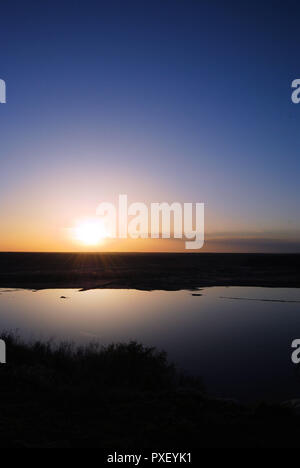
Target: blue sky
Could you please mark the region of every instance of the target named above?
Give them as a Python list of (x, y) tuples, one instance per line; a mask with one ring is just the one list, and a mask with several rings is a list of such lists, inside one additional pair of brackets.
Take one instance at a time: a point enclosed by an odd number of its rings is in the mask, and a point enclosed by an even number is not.
[(237, 2), (183, 0), (145, 1), (17, 1), (1, 4), (0, 57), (0, 77), (7, 83), (7, 104), (0, 106), (0, 206), (4, 228), (0, 234), (0, 250), (27, 249), (15, 230), (26, 231), (28, 239), (40, 230), (40, 236), (70, 224), (73, 217), (93, 213), (98, 203), (112, 200), (120, 193), (126, 193), (135, 201), (197, 201), (206, 203), (206, 220), (208, 237), (229, 239), (233, 251), (235, 239), (245, 238), (243, 250), (253, 250), (259, 242), (267, 252), (278, 241), (277, 251), (299, 250), (299, 143), (300, 107), (291, 103), (291, 81), (300, 77), (299, 55), (300, 33), (299, 27), (300, 7), (296, 1)]

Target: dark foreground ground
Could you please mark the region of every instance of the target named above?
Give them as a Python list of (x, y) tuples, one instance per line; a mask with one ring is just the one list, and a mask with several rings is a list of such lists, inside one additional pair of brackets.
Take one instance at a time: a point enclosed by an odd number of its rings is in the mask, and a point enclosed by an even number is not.
[(300, 418), (292, 404), (275, 405), (259, 404), (246, 407), (234, 401), (210, 398), (205, 392), (200, 380), (183, 376), (168, 362), (165, 354), (135, 343), (112, 345), (106, 348), (100, 348), (95, 344), (83, 349), (74, 350), (69, 345), (62, 345), (54, 350), (49, 344), (36, 343), (31, 345), (25, 345), (12, 336), (6, 336), (9, 363), (0, 365), (0, 448), (76, 448), (95, 447), (114, 450), (130, 449), (134, 454), (146, 448), (181, 450), (185, 451), (191, 448), (212, 447), (299, 447)]
[[(65, 344), (54, 350), (50, 345), (39, 343), (27, 345), (10, 336), (6, 336), (8, 364), (0, 365), (0, 447), (7, 448), (47, 447), (52, 448), (60, 447), (73, 448), (96, 447), (113, 450), (131, 449), (133, 453), (146, 448), (181, 450), (205, 447), (263, 447), (274, 448), (299, 446), (300, 416), (300, 401), (274, 405), (263, 403), (243, 405), (235, 401), (212, 398), (206, 394), (200, 380), (181, 375), (168, 361), (166, 355), (134, 343), (100, 348), (96, 345), (76, 350)], [(217, 285), (236, 285), (282, 287), (300, 287), (300, 255), (179, 254), (0, 254), (0, 287), (38, 288), (124, 288), (177, 290)]]
[(240, 286), (291, 287), (300, 287), (300, 254), (190, 254), (60, 254), (16, 253), (0, 253), (0, 287), (40, 289), (51, 288), (132, 288), (145, 290), (162, 289), (167, 290), (190, 289), (208, 286)]

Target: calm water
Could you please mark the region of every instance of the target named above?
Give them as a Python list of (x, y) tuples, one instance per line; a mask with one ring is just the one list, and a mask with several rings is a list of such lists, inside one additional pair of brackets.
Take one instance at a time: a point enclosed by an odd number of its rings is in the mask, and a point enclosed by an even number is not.
[(264, 398), (281, 400), (300, 396), (300, 377), (296, 366), (291, 363), (291, 343), (294, 338), (300, 338), (300, 289), (283, 289), (236, 287), (216, 287), (200, 290), (198, 297), (187, 291), (169, 292), (162, 291), (148, 292), (132, 290), (95, 290), (84, 292), (73, 290), (49, 290), (34, 292), (23, 290), (0, 290), (0, 330), (17, 330), (23, 338), (69, 339), (79, 343), (98, 339), (103, 344), (120, 341), (135, 340), (167, 351), (171, 360), (188, 372), (202, 376), (208, 390), (216, 395), (241, 399), (259, 399)]

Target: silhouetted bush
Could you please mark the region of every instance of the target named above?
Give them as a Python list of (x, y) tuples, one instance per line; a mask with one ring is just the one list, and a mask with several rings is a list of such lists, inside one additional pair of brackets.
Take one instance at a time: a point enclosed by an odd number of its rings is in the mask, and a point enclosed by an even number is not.
[[(1, 334), (7, 345), (8, 363), (5, 369), (22, 369), (23, 375), (27, 372), (32, 378), (32, 367), (39, 368), (39, 374), (49, 375), (49, 385), (55, 380), (56, 385), (61, 384), (85, 386), (96, 385), (99, 390), (112, 389), (157, 390), (174, 389), (184, 381), (188, 382), (188, 378), (180, 374), (172, 364), (168, 363), (167, 356), (165, 352), (144, 346), (136, 342), (111, 344), (105, 347), (95, 342), (85, 346), (79, 347), (67, 342), (56, 345), (52, 341), (46, 342), (36, 341), (32, 343), (25, 343), (15, 335), (9, 334)], [(197, 382), (193, 380), (193, 386)], [(197, 381), (199, 386), (201, 381)]]
[(6, 341), (8, 364), (0, 365), (0, 447), (71, 447), (94, 447), (115, 449), (170, 448), (186, 450), (192, 447), (293, 447), (298, 445), (297, 435), (299, 428), (298, 417), (289, 408), (278, 405), (245, 406), (233, 401), (213, 398), (205, 394), (199, 379), (183, 375), (168, 361), (166, 353), (132, 342), (128, 344), (114, 344), (104, 347), (94, 343), (80, 348), (68, 343), (59, 344), (38, 342), (27, 344), (14, 335), (6, 334), (1, 337)]

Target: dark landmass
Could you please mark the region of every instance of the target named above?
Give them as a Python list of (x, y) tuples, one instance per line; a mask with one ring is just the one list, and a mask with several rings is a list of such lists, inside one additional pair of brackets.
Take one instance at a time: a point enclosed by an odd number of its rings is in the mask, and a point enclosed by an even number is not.
[(299, 447), (298, 434), (300, 428), (299, 401), (293, 401), (280, 405), (261, 403), (250, 406), (242, 405), (237, 401), (213, 398), (205, 393), (201, 380), (183, 375), (168, 361), (165, 353), (135, 343), (111, 345), (102, 349), (96, 344), (76, 349), (67, 344), (56, 346), (39, 342), (24, 344), (12, 335), (1, 336), (6, 341), (8, 353), (8, 364), (0, 364), (0, 448), (81, 448), (92, 447), (106, 449), (132, 449), (133, 453), (144, 448), (162, 448), (171, 447), (177, 451), (205, 447), (261, 447), (266, 448)]
[(41, 253), (0, 253), (0, 287), (15, 288), (43, 289), (50, 288), (76, 288), (85, 289), (108, 288), (152, 290), (156, 289), (165, 290), (194, 289), (207, 286), (253, 286), (276, 287), (300, 287), (300, 254), (209, 254), (205, 253), (161, 254), (146, 253), (142, 254), (105, 253), (101, 254), (91, 253), (47, 254)]

